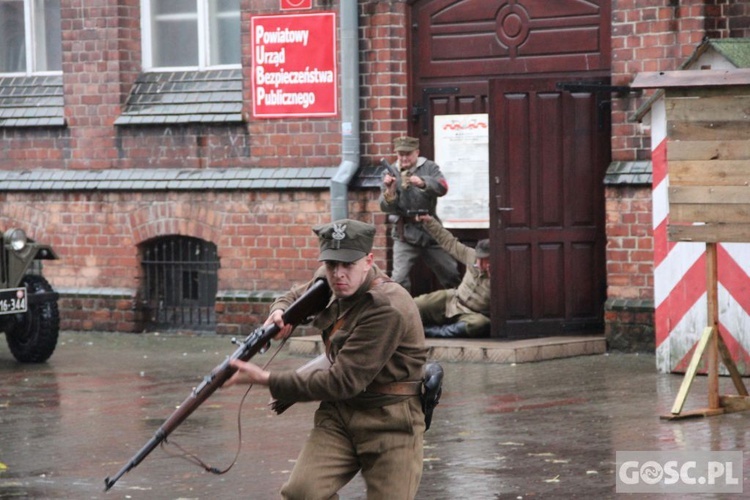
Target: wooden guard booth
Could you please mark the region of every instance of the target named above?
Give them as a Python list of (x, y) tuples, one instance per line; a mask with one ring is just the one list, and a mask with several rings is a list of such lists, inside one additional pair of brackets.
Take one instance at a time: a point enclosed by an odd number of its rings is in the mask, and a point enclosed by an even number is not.
[[(721, 323), (719, 291), (721, 263), (732, 258), (720, 260), (721, 244), (750, 243), (750, 69), (731, 70), (694, 70), (638, 74), (632, 86), (641, 89), (659, 89), (655, 96), (663, 124), (668, 202), (667, 231), (669, 245), (677, 245), (683, 242), (700, 243), (704, 252), (706, 320), (693, 347), (682, 385), (670, 414), (663, 417), (670, 420), (684, 417), (705, 416), (750, 409), (750, 400), (736, 361), (747, 353), (750, 346), (741, 344), (743, 335), (729, 334)], [(683, 407), (695, 375), (700, 369), (708, 375), (708, 407), (683, 413)], [(730, 376), (738, 395), (726, 396), (719, 394), (720, 361)], [(739, 289), (743, 296), (735, 300), (750, 300), (750, 282)], [(721, 315), (728, 311), (722, 303)], [(741, 365), (746, 369), (745, 358)]]

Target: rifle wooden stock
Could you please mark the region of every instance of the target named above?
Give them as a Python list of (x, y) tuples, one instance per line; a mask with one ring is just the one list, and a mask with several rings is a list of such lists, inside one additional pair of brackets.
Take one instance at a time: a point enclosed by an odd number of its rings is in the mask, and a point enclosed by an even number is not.
[[(135, 467), (155, 448), (160, 444), (191, 414), (232, 376), (235, 371), (229, 364), (231, 360), (238, 359), (246, 362), (259, 352), (279, 332), (279, 328), (274, 324), (257, 329), (242, 342), (237, 350), (222, 363), (213, 369), (160, 427), (149, 441), (130, 460), (115, 476), (105, 478), (105, 491), (109, 490), (123, 475)], [(324, 309), (328, 302), (330, 295), (330, 289), (325, 279), (318, 279), (308, 290), (289, 306), (283, 315), (285, 324), (297, 325), (310, 316)]]

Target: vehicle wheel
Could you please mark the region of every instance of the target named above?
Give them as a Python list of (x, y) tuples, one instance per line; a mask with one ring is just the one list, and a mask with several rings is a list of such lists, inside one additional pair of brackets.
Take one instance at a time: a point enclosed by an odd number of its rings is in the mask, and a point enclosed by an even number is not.
[[(7, 329), (5, 335), (10, 351), (19, 362), (28, 363), (41, 363), (47, 360), (55, 350), (59, 332), (59, 313), (56, 299), (32, 304), (29, 299), (28, 312), (21, 314), (16, 314)], [(35, 275), (25, 275), (21, 285), (26, 287), (29, 298), (35, 293), (44, 292), (53, 292), (52, 288), (45, 278)]]

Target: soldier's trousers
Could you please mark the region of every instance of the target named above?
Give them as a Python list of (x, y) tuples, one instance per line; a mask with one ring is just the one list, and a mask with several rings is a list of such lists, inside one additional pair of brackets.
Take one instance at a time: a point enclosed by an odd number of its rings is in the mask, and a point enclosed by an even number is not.
[(315, 414), (314, 427), (300, 454), (288, 481), (282, 488), (281, 494), (284, 499), (305, 500), (338, 498), (337, 492), (351, 480), (360, 470), (366, 483), (368, 500), (412, 500), (415, 496), (422, 476), (424, 419), (419, 396), (414, 396), (396, 404), (364, 410), (354, 409), (342, 403), (322, 402)]
[(476, 312), (465, 313), (450, 317), (446, 317), (446, 303), (453, 298), (455, 290), (440, 290), (430, 293), (421, 295), (415, 298), (415, 302), (420, 312), (421, 318), (425, 327), (432, 325), (438, 326), (460, 322), (466, 323), (467, 337), (482, 337), (488, 335), (490, 327), (490, 320), (488, 317)]
[(416, 246), (400, 240), (395, 240), (393, 244), (393, 270), (391, 278), (411, 292), (411, 284), (409, 274), (417, 259), (422, 259), (426, 264), (436, 275), (442, 286), (449, 288), (457, 286), (461, 279), (457, 263), (454, 258), (438, 245), (434, 245), (427, 247)]

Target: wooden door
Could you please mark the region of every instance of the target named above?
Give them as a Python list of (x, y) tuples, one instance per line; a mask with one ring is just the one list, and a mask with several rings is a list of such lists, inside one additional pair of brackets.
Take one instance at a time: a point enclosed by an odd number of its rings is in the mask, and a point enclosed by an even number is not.
[[(408, 25), (410, 134), (420, 138), (420, 149), (426, 157), (434, 157), (434, 115), (490, 113), (490, 235), (493, 247), (493, 276), (492, 336), (515, 338), (583, 331), (602, 324), (605, 289), (603, 175), (609, 161), (608, 93), (562, 92), (555, 85), (561, 81), (603, 81), (610, 73), (611, 0), (564, 1), (538, 0), (410, 0)], [(411, 279), (424, 292), (436, 288), (430, 270), (418, 267)], [(468, 243), (487, 236), (488, 229), (455, 230), (457, 236)], [(514, 208), (512, 212), (497, 209)]]
[(602, 328), (603, 322), (603, 306), (606, 295), (605, 282), (604, 174), (609, 161), (609, 93), (571, 92), (560, 90), (558, 84), (573, 78), (530, 77), (519, 79), (497, 79), (490, 82), (490, 199), (493, 284), (492, 324), (494, 337), (519, 338), (564, 334)]

